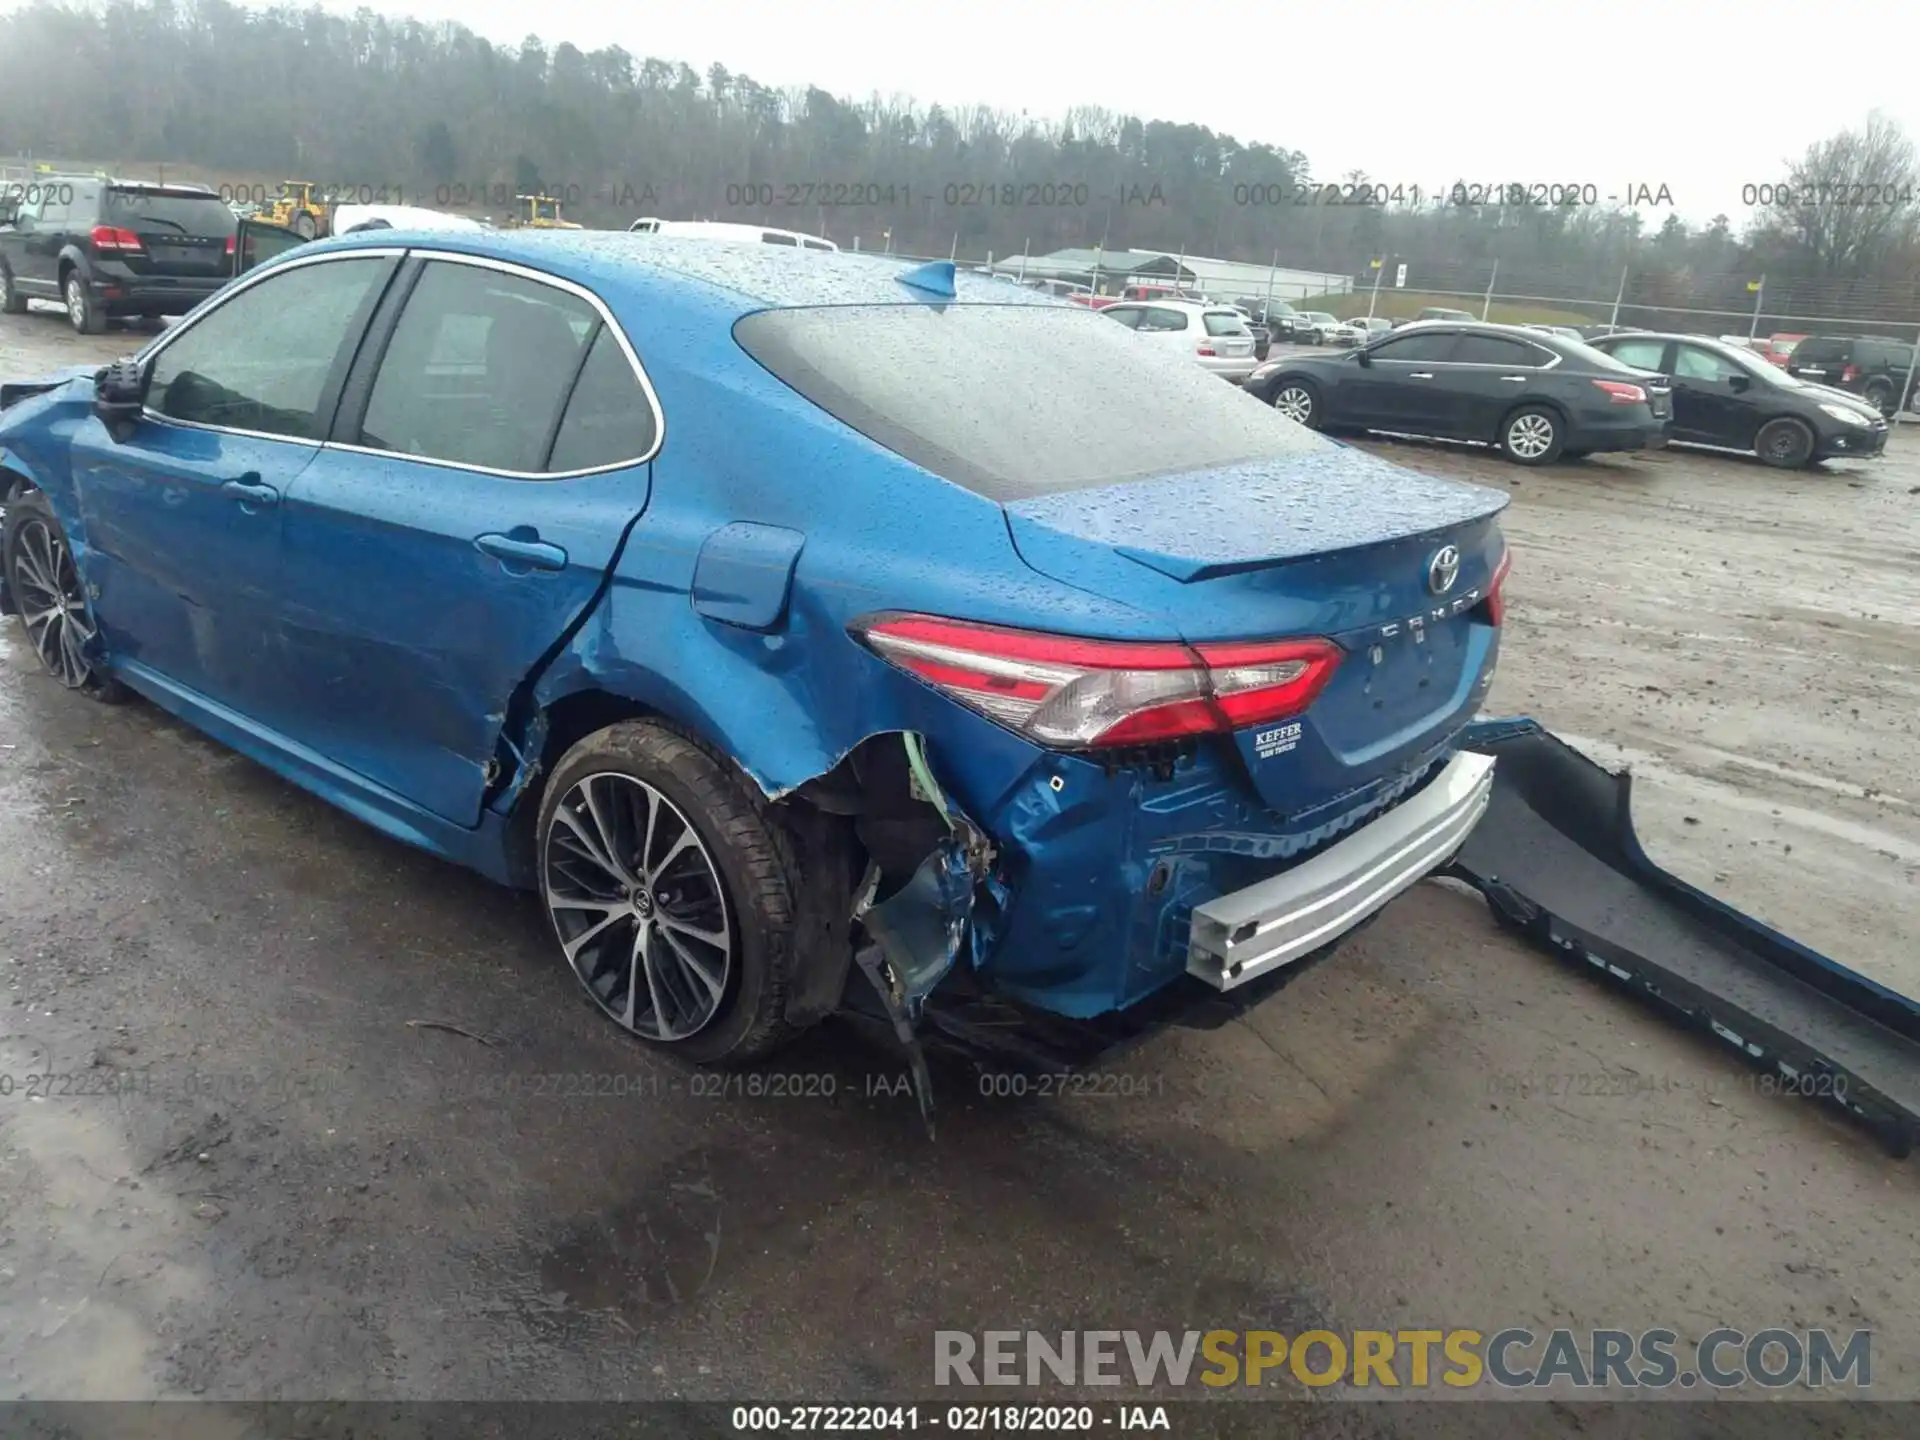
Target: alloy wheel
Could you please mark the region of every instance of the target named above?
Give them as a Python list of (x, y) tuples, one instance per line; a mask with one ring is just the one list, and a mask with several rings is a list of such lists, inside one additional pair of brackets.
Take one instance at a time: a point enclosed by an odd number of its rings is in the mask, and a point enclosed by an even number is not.
[(1274, 408), (1287, 418), (1303, 425), (1308, 423), (1312, 414), (1313, 402), (1312, 395), (1301, 386), (1287, 386), (1277, 393), (1274, 400)]
[(84, 329), (88, 320), (87, 302), (85, 288), (80, 281), (77, 274), (69, 276), (66, 287), (65, 296), (71, 322), (76, 329)]
[(555, 810), (543, 846), (543, 895), (568, 964), (602, 1009), (625, 1028), (645, 1038), (666, 1043), (685, 1039), (704, 1029), (720, 1009), (732, 974), (734, 947), (726, 897), (715, 860), (684, 813), (655, 787), (624, 773), (604, 772), (584, 777), (567, 792)]
[(1509, 427), (1506, 437), (1506, 448), (1518, 458), (1532, 460), (1546, 454), (1553, 444), (1554, 432), (1552, 423), (1546, 416), (1538, 414), (1527, 414), (1517, 417)]
[(16, 602), (31, 644), (47, 670), (69, 689), (83, 689), (93, 677), (93, 666), (87, 652), (98, 636), (87, 609), (83, 588), (65, 540), (39, 518), (22, 520), (16, 544), (13, 577)]

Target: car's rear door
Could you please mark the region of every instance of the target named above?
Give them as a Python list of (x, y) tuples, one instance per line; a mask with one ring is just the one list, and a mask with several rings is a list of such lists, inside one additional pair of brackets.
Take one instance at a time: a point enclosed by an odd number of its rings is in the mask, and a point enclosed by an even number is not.
[(1560, 357), (1542, 346), (1511, 336), (1468, 331), (1460, 336), (1448, 359), (1445, 375), (1435, 378), (1444, 387), (1432, 391), (1438, 404), (1434, 433), (1478, 441), (1491, 441), (1498, 435), (1500, 423), (1511, 409), (1532, 393), (1542, 371), (1551, 367)]
[(1340, 389), (1349, 397), (1333, 406), (1340, 419), (1376, 428), (1432, 435), (1449, 410), (1445, 390), (1449, 382), (1447, 362), (1458, 332), (1443, 330), (1425, 330), (1384, 341), (1365, 350), (1366, 365), (1355, 364), (1352, 376), (1343, 375)]
[(157, 340), (147, 353), (148, 384), (143, 418), (117, 440), (97, 418), (77, 426), (70, 446), (73, 482), (89, 548), (96, 607), (110, 653), (148, 671), (162, 683), (219, 703), (272, 730), (285, 723), (273, 623), (280, 566), (281, 503), (296, 477), (318, 456), (358, 340), (398, 263), (398, 251), (328, 256), (269, 272), (224, 296)]
[(658, 404), (626, 337), (597, 296), (537, 270), (459, 255), (415, 252), (356, 361), (330, 444), (289, 495), (278, 599), (286, 659), (283, 681), (297, 716), (292, 737), (390, 793), (458, 824), (477, 824), (504, 718), (517, 689), (594, 602), (625, 535), (649, 501), (649, 464), (664, 431)]

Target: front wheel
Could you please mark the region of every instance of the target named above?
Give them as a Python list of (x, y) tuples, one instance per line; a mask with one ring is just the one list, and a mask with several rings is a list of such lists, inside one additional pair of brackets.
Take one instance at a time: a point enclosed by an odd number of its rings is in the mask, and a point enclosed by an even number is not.
[(289, 227), (304, 240), (311, 240), (316, 237), (318, 230), (317, 221), (313, 214), (303, 210), (294, 216)]
[(1511, 460), (1526, 466), (1548, 465), (1560, 456), (1564, 438), (1560, 418), (1556, 413), (1541, 406), (1524, 406), (1510, 414), (1502, 425), (1500, 447)]
[(125, 699), (125, 689), (98, 665), (98, 632), (68, 539), (43, 494), (30, 490), (9, 502), (0, 561), (4, 563), (9, 594), (25, 629), (27, 638), (43, 668), (65, 687), (109, 704)]
[(1274, 394), (1272, 402), (1275, 409), (1285, 417), (1311, 429), (1321, 429), (1321, 401), (1314, 387), (1304, 380), (1285, 380), (1279, 385)]
[(633, 1035), (702, 1065), (740, 1065), (762, 1058), (793, 1035), (784, 1007), (792, 963), (799, 872), (790, 835), (737, 770), (675, 730), (654, 721), (629, 721), (595, 733), (571, 747), (552, 774), (537, 823), (541, 893), (564, 960), (600, 1010)]
[(1756, 440), (1756, 451), (1763, 462), (1775, 468), (1796, 469), (1806, 466), (1811, 459), (1814, 447), (1814, 437), (1810, 429), (1800, 420), (1782, 417), (1768, 422), (1760, 431)]

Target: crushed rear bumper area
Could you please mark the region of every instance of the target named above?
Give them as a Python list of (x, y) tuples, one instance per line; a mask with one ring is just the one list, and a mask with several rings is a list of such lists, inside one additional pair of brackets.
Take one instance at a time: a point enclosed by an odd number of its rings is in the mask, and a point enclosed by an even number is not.
[(1251, 886), (1211, 900), (1193, 909), (1187, 972), (1221, 990), (1231, 989), (1309, 954), (1343, 935), (1449, 859), (1459, 848), (1487, 808), (1494, 783), (1495, 761), (1485, 755), (1463, 750), (1421, 791), (1306, 861)]
[(1920, 1006), (1681, 881), (1650, 861), (1631, 824), (1631, 776), (1610, 773), (1528, 720), (1482, 722), (1467, 732), (1466, 745), (1495, 761), (1496, 780), (1487, 812), (1448, 872), (1481, 890), (1500, 925), (1730, 1045), (1744, 1061), (1779, 1076), (1784, 1090), (1837, 1106), (1873, 1129), (1894, 1155), (1907, 1156), (1920, 1132)]

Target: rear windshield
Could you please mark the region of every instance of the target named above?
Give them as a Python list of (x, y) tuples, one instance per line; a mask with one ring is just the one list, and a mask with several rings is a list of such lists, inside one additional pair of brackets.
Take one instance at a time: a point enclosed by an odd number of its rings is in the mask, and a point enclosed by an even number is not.
[(782, 309), (760, 312), (738, 321), (734, 334), (744, 349), (777, 377), (843, 423), (923, 468), (998, 503), (1320, 449), (1329, 444), (1181, 355), (1141, 344), (1137, 334), (1096, 312), (1068, 306), (893, 305)]
[(1852, 343), (1849, 339), (1814, 337), (1800, 341), (1794, 350), (1793, 357), (1796, 361), (1845, 361)]
[(1555, 340), (1558, 351), (1581, 365), (1602, 370), (1634, 371), (1640, 368), (1627, 364), (1611, 353), (1589, 345), (1582, 340), (1572, 339), (1555, 335)]
[(1208, 312), (1202, 316), (1207, 334), (1211, 336), (1243, 336), (1250, 333), (1245, 318), (1236, 313), (1224, 312)]
[(135, 230), (147, 228), (198, 237), (223, 236), (237, 233), (237, 219), (225, 202), (212, 195), (201, 196), (109, 189), (105, 219), (108, 223)]

